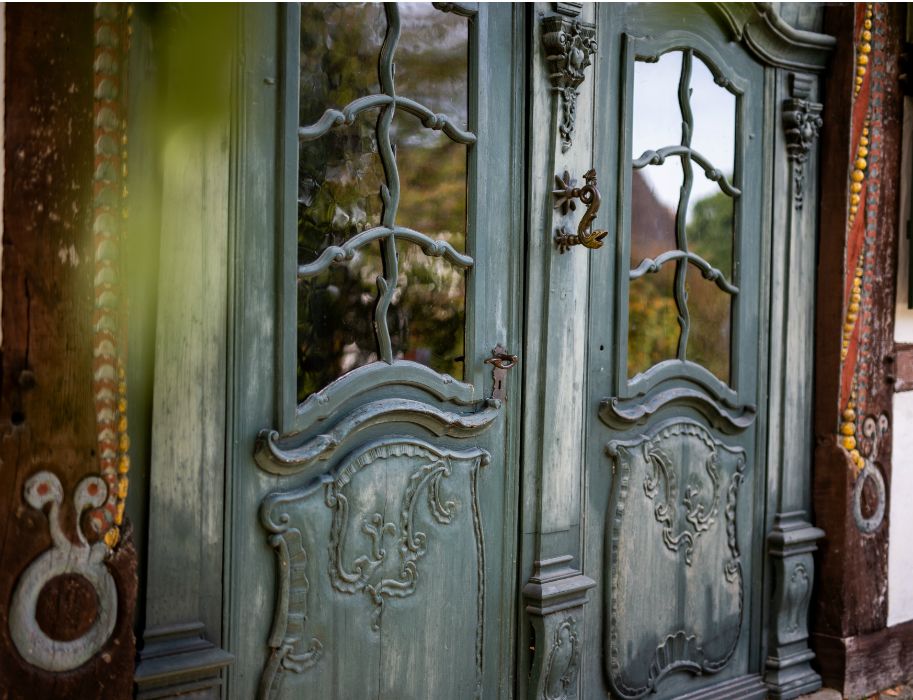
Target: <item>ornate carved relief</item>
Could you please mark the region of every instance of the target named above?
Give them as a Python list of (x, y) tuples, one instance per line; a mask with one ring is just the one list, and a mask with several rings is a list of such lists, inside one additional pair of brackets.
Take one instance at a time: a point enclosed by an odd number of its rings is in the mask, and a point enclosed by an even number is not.
[(417, 424), (440, 436), (463, 437), (478, 435), (489, 428), (500, 413), (501, 401), (494, 399), (489, 399), (481, 403), (482, 409), (468, 414), (442, 410), (430, 404), (410, 399), (380, 399), (359, 406), (338, 421), (331, 430), (302, 441), (298, 435), (282, 436), (275, 430), (261, 430), (253, 457), (260, 468), (273, 474), (286, 475), (299, 473), (313, 463), (330, 459), (342, 444), (364, 430), (377, 425), (401, 422)]
[(578, 676), (580, 649), (577, 625), (584, 617), (584, 607), (587, 602), (587, 591), (597, 583), (571, 566), (572, 556), (564, 555), (535, 562), (533, 574), (523, 589), (527, 613), (535, 635), (535, 646), (529, 678), (528, 697), (532, 700), (573, 700), (578, 697)]
[(795, 209), (801, 209), (804, 201), (805, 167), (809, 150), (817, 138), (823, 122), (821, 115), (823, 108), (821, 104), (809, 100), (814, 80), (811, 76), (792, 73), (790, 79), (792, 97), (784, 101), (783, 110), (783, 123), (785, 132), (787, 152), (793, 165), (793, 192)]
[[(50, 506), (48, 517), (52, 546), (33, 561), (23, 573), (15, 588), (10, 605), (10, 633), (17, 650), (28, 663), (51, 672), (69, 671), (83, 665), (102, 648), (114, 629), (118, 605), (115, 583), (104, 562), (110, 551), (103, 541), (90, 545), (82, 529), (82, 517), (86, 510), (100, 507), (107, 499), (108, 491), (103, 479), (97, 476), (86, 477), (77, 485), (73, 498), (76, 515), (76, 531), (79, 541), (75, 544), (64, 534), (60, 519), (60, 507), (64, 499), (63, 489), (58, 478), (48, 471), (40, 471), (26, 482), (24, 498), (31, 507), (40, 510)], [(41, 628), (36, 617), (39, 597), (46, 585), (55, 578), (67, 574), (76, 575), (88, 582), (98, 597), (97, 614), (90, 628), (77, 638), (66, 641), (51, 638)]]
[[(686, 486), (681, 501), (684, 512), (680, 506), (678, 495), (679, 488), (676, 467), (670, 455), (655, 443), (649, 443), (644, 450), (654, 470), (645, 477), (643, 486), (646, 496), (655, 502), (654, 515), (657, 522), (663, 525), (662, 539), (667, 548), (675, 552), (682, 548), (686, 565), (691, 566), (695, 541), (714, 524), (719, 502), (719, 470), (716, 453), (712, 446), (709, 457), (704, 460), (709, 484), (709, 497), (702, 502), (701, 497), (706, 485), (699, 477)], [(661, 487), (663, 496), (657, 499)]]
[[(614, 441), (606, 448), (615, 465), (609, 536), (610, 555), (605, 575), (610, 584), (607, 591), (606, 668), (613, 691), (622, 698), (635, 699), (654, 691), (668, 674), (682, 670), (694, 674), (713, 674), (723, 669), (732, 657), (741, 634), (744, 600), (742, 562), (737, 538), (738, 492), (746, 467), (745, 450), (728, 446), (713, 438), (702, 425), (689, 421), (663, 423), (651, 434), (629, 441)], [(655, 596), (656, 617), (647, 624), (633, 612), (644, 605), (645, 581), (663, 582), (654, 588), (646, 584), (646, 594)], [(666, 594), (676, 579), (688, 575), (690, 595), (683, 601), (670, 601)], [(720, 506), (721, 494), (725, 494), (725, 527), (715, 525)], [(643, 483), (645, 499), (637, 499), (634, 484)], [(658, 543), (670, 553), (666, 558), (655, 553)], [(714, 598), (712, 615), (703, 609)], [(646, 653), (652, 640), (656, 647)], [(707, 619), (716, 619), (711, 629)], [(658, 533), (654, 522), (662, 526)]]
[(814, 564), (812, 556), (816, 548), (815, 542), (824, 536), (824, 532), (806, 522), (804, 512), (777, 513), (774, 519), (774, 527), (767, 539), (774, 572), (774, 586), (770, 644), (766, 666), (765, 680), (773, 698), (792, 697), (812, 691), (821, 685), (821, 679), (808, 663), (815, 657), (806, 642), (808, 635), (808, 611), (812, 593)]
[(570, 149), (575, 128), (576, 114), (577, 90), (585, 78), (585, 68), (591, 64), (591, 58), (597, 48), (595, 25), (574, 19), (558, 16), (553, 16), (542, 19), (543, 44), (549, 71), (549, 78), (553, 89), (560, 96), (562, 111), (559, 127), (563, 153)]
[(545, 696), (546, 700), (566, 700), (570, 696), (576, 695), (575, 689), (579, 663), (579, 646), (580, 642), (577, 634), (575, 617), (568, 616), (560, 623), (555, 631), (553, 643), (549, 653), (546, 669), (546, 677)]
[[(269, 540), (277, 555), (277, 601), (269, 644), (271, 652), (261, 677), (260, 698), (276, 698), (285, 672), (303, 673), (318, 664), (328, 651), (324, 642), (306, 630), (312, 610), (313, 590), (318, 589), (323, 611), (332, 608), (334, 596), (364, 596), (372, 609), (364, 620), (374, 633), (381, 630), (385, 608), (394, 600), (408, 598), (420, 591), (420, 579), (427, 582), (445, 573), (431, 569), (419, 576), (421, 563), (431, 548), (448, 546), (440, 536), (441, 528), (460, 528), (456, 521), (463, 515), (463, 527), (471, 522), (476, 574), (476, 647), (474, 651), (477, 683), (481, 684), (485, 593), (484, 568), (484, 543), (477, 482), (479, 470), (490, 462), (489, 454), (479, 449), (456, 451), (438, 448), (418, 439), (404, 437), (381, 440), (364, 446), (334, 472), (301, 489), (271, 494), (261, 504), (261, 522), (271, 533)], [(396, 521), (388, 521), (382, 507), (396, 502)], [(377, 493), (381, 482), (386, 493)], [(355, 608), (356, 622), (361, 614)]]

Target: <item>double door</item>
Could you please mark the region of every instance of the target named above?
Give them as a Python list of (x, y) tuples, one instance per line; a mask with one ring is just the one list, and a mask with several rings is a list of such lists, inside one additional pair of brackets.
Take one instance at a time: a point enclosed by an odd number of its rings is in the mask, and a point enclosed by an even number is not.
[(228, 524), (226, 635), (235, 659), (225, 686), (230, 697), (290, 698), (653, 697), (790, 697), (814, 685), (803, 621), (811, 589), (811, 547), (799, 552), (804, 575), (772, 562), (767, 541), (783, 516), (803, 531), (809, 444), (805, 351), (786, 346), (811, 323), (809, 269), (814, 260), (814, 169), (799, 172), (780, 123), (783, 96), (814, 106), (816, 53), (773, 32), (777, 21), (753, 9), (642, 5), (406, 4), (290, 6), (244, 10), (241, 35), (247, 49), (238, 131), (237, 198), (248, 227), (236, 243), (233, 466)]

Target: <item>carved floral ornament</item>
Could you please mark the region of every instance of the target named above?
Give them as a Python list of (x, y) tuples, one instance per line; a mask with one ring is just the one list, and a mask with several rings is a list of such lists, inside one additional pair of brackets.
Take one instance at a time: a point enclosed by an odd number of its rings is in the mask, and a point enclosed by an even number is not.
[(783, 102), (783, 123), (786, 139), (787, 152), (790, 160), (793, 164), (793, 192), (795, 209), (801, 209), (804, 201), (805, 166), (810, 148), (817, 139), (823, 123), (822, 114), (823, 106), (819, 103), (810, 100), (813, 79), (809, 76), (792, 73), (790, 77), (791, 97)]
[(584, 81), (586, 68), (591, 65), (591, 57), (597, 51), (596, 26), (576, 19), (555, 16), (542, 19), (543, 44), (552, 88), (560, 96), (562, 111), (559, 127), (562, 144), (562, 153), (570, 149), (575, 128), (576, 114), (577, 90)]

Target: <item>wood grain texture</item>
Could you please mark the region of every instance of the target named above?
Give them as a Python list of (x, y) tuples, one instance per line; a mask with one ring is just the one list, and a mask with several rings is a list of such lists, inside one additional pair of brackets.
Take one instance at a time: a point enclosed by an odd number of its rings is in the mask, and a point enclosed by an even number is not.
[(844, 696), (854, 698), (863, 697), (901, 681), (909, 681), (913, 676), (913, 620), (867, 634), (843, 638), (826, 635), (815, 635), (814, 642), (822, 667), (825, 684), (830, 687), (841, 688)]
[[(893, 388), (889, 378), (894, 372), (889, 359), (893, 354), (893, 309), (899, 173), (901, 100), (897, 70), (904, 11), (902, 6), (874, 4), (873, 48), (864, 84), (854, 98), (855, 52), (864, 19), (865, 5), (828, 7), (825, 30), (838, 37), (838, 47), (826, 77), (825, 123), (822, 135), (822, 189), (817, 301), (814, 499), (816, 524), (828, 533), (820, 550), (814, 629), (820, 635), (842, 638), (877, 631), (885, 626), (887, 611), (887, 517), (873, 533), (862, 533), (853, 517), (853, 493), (859, 467), (837, 433), (848, 402), (856, 401), (856, 441), (860, 441), (863, 418), (886, 415), (890, 424)], [(850, 175), (867, 120), (871, 139), (858, 215), (850, 216)], [(873, 461), (888, 485), (890, 481), (890, 438), (882, 439)], [(861, 310), (851, 319), (852, 287), (858, 264), (862, 271)], [(874, 492), (868, 485), (863, 491), (862, 512), (867, 516), (874, 508)], [(842, 357), (845, 324), (855, 320)], [(825, 679), (830, 672), (827, 653), (821, 659)]]
[[(21, 6), (6, 9), (6, 90), (3, 295), (2, 395), (0, 399), (0, 661), (0, 685), (4, 697), (130, 697), (134, 654), (132, 623), (136, 586), (136, 555), (127, 536), (106, 565), (115, 579), (119, 600), (118, 615), (113, 634), (98, 656), (67, 674), (49, 674), (25, 663), (10, 643), (7, 605), (14, 585), (26, 567), (50, 545), (47, 518), (23, 502), (23, 484), (28, 477), (44, 468), (60, 477), (65, 495), (62, 519), (66, 535), (75, 539), (70, 495), (80, 477), (97, 472), (95, 408), (92, 395), (93, 242), (91, 228), (93, 156), (92, 127), (93, 25), (92, 6)], [(58, 611), (42, 620), (46, 632), (56, 639), (69, 636), (88, 622), (89, 612), (67, 608), (71, 599), (62, 586)]]

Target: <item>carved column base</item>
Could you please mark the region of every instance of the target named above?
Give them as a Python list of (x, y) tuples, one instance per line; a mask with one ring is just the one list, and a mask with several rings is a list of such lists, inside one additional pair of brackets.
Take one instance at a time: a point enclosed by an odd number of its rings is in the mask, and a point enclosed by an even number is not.
[(148, 700), (181, 696), (183, 698), (219, 698), (221, 694), (221, 671), (233, 661), (234, 656), (203, 638), (204, 624), (200, 622), (165, 626), (147, 629), (144, 636), (145, 642), (135, 674), (138, 700)]
[(583, 619), (583, 606), (587, 601), (587, 591), (597, 583), (569, 565), (574, 557), (567, 555), (535, 562), (532, 577), (523, 589), (526, 606), (535, 634), (535, 650), (529, 685), (529, 700), (575, 700), (578, 696), (578, 675)]
[(814, 569), (813, 552), (817, 549), (816, 542), (826, 534), (806, 521), (804, 511), (776, 514), (773, 528), (768, 537), (768, 548), (774, 571), (774, 586), (769, 653), (766, 664), (765, 678), (771, 697), (777, 700), (788, 700), (818, 689), (822, 684), (821, 678), (812, 668), (810, 662), (815, 657), (808, 644), (808, 611), (812, 593)]

